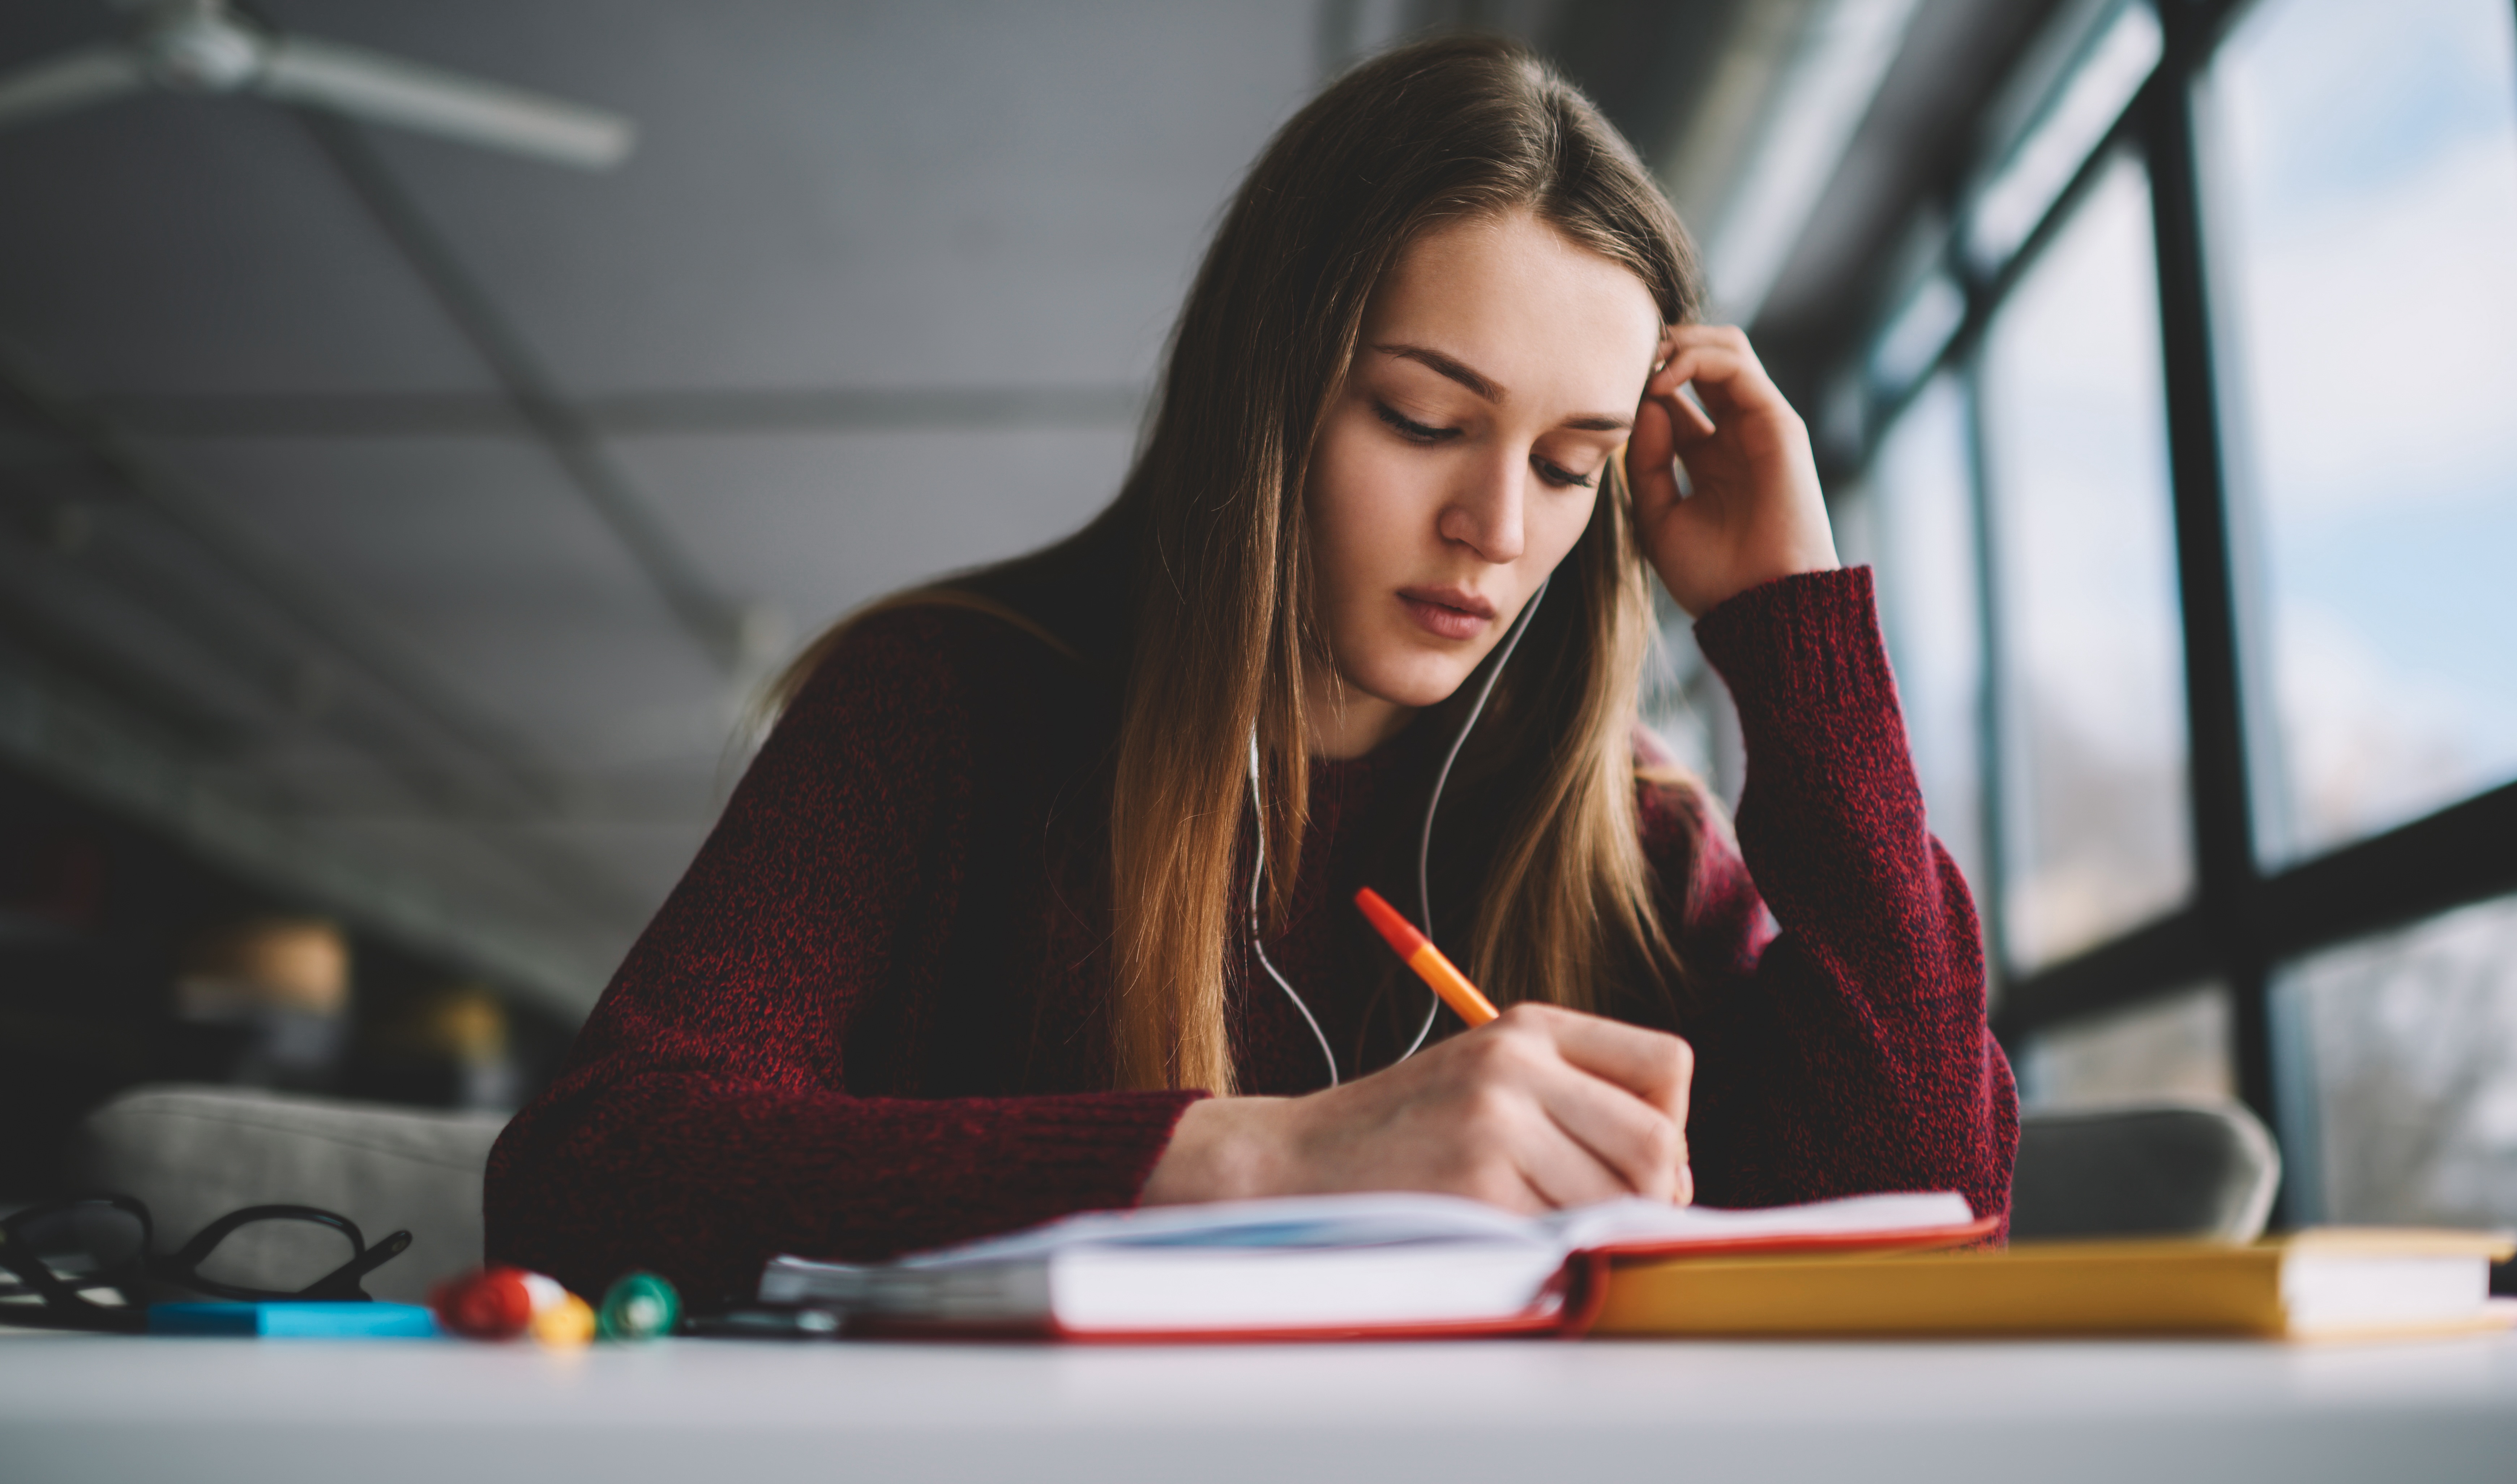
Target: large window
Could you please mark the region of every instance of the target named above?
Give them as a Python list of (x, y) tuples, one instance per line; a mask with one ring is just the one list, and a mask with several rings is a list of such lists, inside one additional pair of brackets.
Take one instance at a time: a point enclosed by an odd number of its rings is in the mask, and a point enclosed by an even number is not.
[(2001, 887), (2006, 949), (2014, 966), (2030, 969), (2101, 941), (2182, 903), (2193, 883), (2187, 816), (2185, 724), (2149, 193), (2139, 163), (2119, 157), (2103, 174), (1993, 317), (1980, 366), (1999, 615), (2003, 635), (2005, 867)]
[(2068, 1107), (2117, 1103), (2131, 1099), (2218, 1100), (2233, 1096), (2230, 1013), (2225, 988), (2208, 985), (2171, 994), (2126, 1008), (2078, 1019), (2027, 1039), (2018, 1049), (2016, 1069), (2024, 1103), (2031, 1107)]
[(2057, 9), (2057, 30), (1980, 111), (1984, 153), (1915, 230), (1951, 222), (1838, 365), (1871, 400), (1864, 485), (1875, 498), (1882, 602), (1933, 823), (1968, 864), (1997, 947), (1995, 1021), (2036, 1101), (2240, 1095), (2279, 1129), (2290, 1172), (2285, 1220), (2517, 1222), (2517, 9), (2506, 0), (2122, 0)]
[(2411, 929), (2343, 946), (2305, 958), (2282, 975), (2281, 1008), (2300, 1044), (2303, 1081), (2288, 1125), (2314, 1131), (2318, 1158), (2297, 1172), (2297, 1213), (2329, 1221), (2504, 1226), (2517, 1221), (2517, 900), (2464, 909)]
[(2506, 573), (2517, 545), (2517, 8), (2501, 0), (2265, 0), (2232, 30), (2208, 75), (2215, 264), (2222, 272), (2236, 490), (2256, 504), (2275, 709), (2276, 765), (2258, 792), (2262, 843), (2276, 860), (2303, 856), (2400, 823), (2517, 775), (2517, 584)]
[(1962, 390), (1952, 375), (1931, 382), (1884, 438), (1872, 469), (1869, 490), (1876, 511), (1880, 603), (1929, 825), (1946, 845), (1980, 898), (1988, 887), (1982, 783), (1985, 695), (1978, 533), (1972, 490), (1969, 428)]

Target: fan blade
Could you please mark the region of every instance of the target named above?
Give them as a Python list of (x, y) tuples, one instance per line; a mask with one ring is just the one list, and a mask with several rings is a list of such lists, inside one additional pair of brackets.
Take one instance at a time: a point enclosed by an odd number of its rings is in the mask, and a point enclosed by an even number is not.
[(0, 129), (144, 90), (148, 83), (136, 61), (117, 47), (93, 47), (65, 53), (0, 77)]
[(251, 90), (274, 101), (311, 106), (586, 169), (608, 169), (626, 156), (634, 140), (634, 124), (618, 115), (443, 71), (355, 48), (284, 35), (277, 39)]

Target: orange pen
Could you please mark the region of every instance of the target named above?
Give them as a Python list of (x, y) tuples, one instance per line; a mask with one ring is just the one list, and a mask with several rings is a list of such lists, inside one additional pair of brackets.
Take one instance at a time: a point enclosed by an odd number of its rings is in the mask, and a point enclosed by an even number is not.
[(1356, 904), (1393, 949), (1406, 962), (1472, 1029), (1499, 1018), (1497, 1008), (1431, 942), (1374, 890), (1366, 886), (1356, 894)]

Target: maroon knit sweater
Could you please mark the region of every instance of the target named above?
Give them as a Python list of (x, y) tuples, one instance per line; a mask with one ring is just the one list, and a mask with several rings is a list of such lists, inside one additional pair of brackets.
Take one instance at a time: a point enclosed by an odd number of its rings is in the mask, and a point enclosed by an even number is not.
[[(1106, 782), (1113, 703), (1038, 638), (994, 616), (954, 609), (904, 609), (860, 623), (806, 686), (770, 738), (694, 863), (603, 995), (557, 1080), (508, 1125), (488, 1166), (488, 1253), (592, 1293), (632, 1266), (661, 1271), (702, 1303), (747, 1293), (765, 1257), (782, 1251), (868, 1259), (1133, 1202), (1194, 1092), (1108, 1092)], [(1745, 1208), (1882, 1190), (1957, 1189), (1982, 1212), (2005, 1212), (2016, 1131), (2015, 1085), (1985, 1023), (1979, 927), (1961, 874), (1926, 829), (1865, 569), (1770, 582), (1721, 605), (1695, 632), (1738, 702), (1750, 764), (1735, 843), (1691, 788), (1639, 784), (1642, 830), (1690, 980), (1682, 1026), (1698, 1055), (1688, 1132), (1699, 1201)], [(1362, 760), (1313, 765), (1313, 811), (1287, 925), (1266, 947), (1320, 1018), (1333, 1046), (1372, 1054), (1353, 895), (1377, 809), (1419, 807), (1389, 780), (1410, 760), (1405, 738)], [(1308, 1028), (1243, 954), (1229, 1029), (1244, 1091), (1297, 1093), (1324, 1086), (1327, 1072)], [(1411, 882), (1371, 882), (1406, 902)]]

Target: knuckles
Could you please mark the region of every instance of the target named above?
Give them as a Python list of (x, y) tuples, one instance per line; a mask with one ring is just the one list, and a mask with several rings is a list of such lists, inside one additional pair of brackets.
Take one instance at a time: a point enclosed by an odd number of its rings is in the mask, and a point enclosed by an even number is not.
[(1523, 1113), (1522, 1100), (1500, 1081), (1481, 1079), (1468, 1090), (1458, 1113), (1458, 1126), (1471, 1148), (1501, 1148)]
[(1653, 1118), (1642, 1131), (1640, 1152), (1645, 1167), (1653, 1171), (1675, 1171), (1685, 1165), (1686, 1153), (1685, 1142), (1682, 1126), (1673, 1119)]
[(1469, 1056), (1471, 1065), (1486, 1072), (1507, 1073), (1528, 1069), (1551, 1055), (1554, 1042), (1552, 1022), (1564, 1013), (1556, 1007), (1523, 1003), (1511, 1006), (1494, 1022), (1488, 1032), (1464, 1043), (1464, 1055)]

